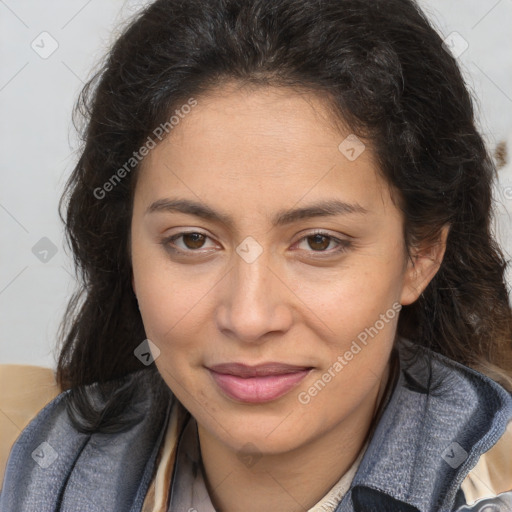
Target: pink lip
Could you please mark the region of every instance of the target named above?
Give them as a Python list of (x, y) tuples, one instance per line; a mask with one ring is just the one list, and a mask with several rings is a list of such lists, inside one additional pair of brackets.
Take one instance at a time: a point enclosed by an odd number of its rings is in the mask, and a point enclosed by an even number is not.
[(305, 378), (312, 368), (275, 363), (271, 363), (252, 366), (236, 363), (227, 363), (209, 367), (209, 371), (219, 388), (229, 397), (247, 403), (261, 403), (274, 400), (286, 394)]

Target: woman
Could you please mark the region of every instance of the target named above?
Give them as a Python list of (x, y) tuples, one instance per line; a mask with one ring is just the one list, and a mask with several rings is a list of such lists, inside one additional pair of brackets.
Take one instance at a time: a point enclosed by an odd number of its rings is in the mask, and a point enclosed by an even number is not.
[(102, 70), (85, 88), (80, 105), (88, 120), (83, 151), (68, 185), (66, 227), (83, 285), (69, 306), (57, 374), (61, 393), (25, 428), (11, 450), (0, 501), (0, 510), (325, 511), (444, 511), (509, 510), (512, 505), (512, 396), (512, 318), (504, 278), (505, 260), (490, 232), (491, 186), (495, 170), (476, 129), (471, 100), (454, 58), (446, 52), (441, 39), (412, 0), (278, 0), (156, 0), (131, 25), (116, 42)]

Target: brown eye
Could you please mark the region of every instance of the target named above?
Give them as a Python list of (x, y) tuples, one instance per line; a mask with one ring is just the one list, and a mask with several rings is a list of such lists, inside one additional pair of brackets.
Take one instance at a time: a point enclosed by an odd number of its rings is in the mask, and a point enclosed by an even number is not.
[(186, 255), (184, 254), (194, 255), (206, 254), (206, 251), (201, 249), (210, 249), (214, 248), (214, 245), (209, 247), (204, 245), (210, 237), (203, 233), (190, 231), (192, 232), (182, 232), (164, 239), (160, 242), (166, 250), (172, 253)]
[(203, 246), (206, 239), (206, 236), (200, 233), (187, 233), (182, 235), (183, 241), (185, 245), (188, 249), (199, 249)]
[(301, 251), (308, 252), (316, 257), (327, 257), (342, 253), (350, 248), (351, 244), (350, 240), (339, 239), (326, 232), (314, 232), (304, 237), (299, 241), (298, 246)]
[(308, 244), (313, 250), (318, 251), (323, 251), (329, 247), (331, 237), (326, 236), (318, 234), (315, 235), (307, 236)]

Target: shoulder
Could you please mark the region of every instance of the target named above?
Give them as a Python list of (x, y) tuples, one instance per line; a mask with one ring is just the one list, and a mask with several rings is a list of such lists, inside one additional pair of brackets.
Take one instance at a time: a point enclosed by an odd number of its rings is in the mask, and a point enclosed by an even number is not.
[[(464, 496), (456, 512), (472, 512), (492, 510), (512, 510), (512, 394), (486, 375), (443, 356), (434, 354), (439, 371), (437, 375), (442, 375), (447, 385), (441, 394), (449, 405), (450, 414), (465, 427), (460, 428), (457, 438), (471, 441), (466, 445), (467, 453), (454, 455), (461, 457), (461, 468), (470, 458), (470, 453), (480, 452), (469, 465), (469, 470), (463, 479), (460, 489)], [(444, 453), (445, 460), (453, 454)], [(471, 411), (470, 415), (465, 417), (466, 411)], [(472, 436), (465, 434), (473, 432)]]
[(464, 494), (467, 506), (460, 510), (478, 510), (482, 507), (489, 506), (493, 503), (507, 504), (512, 509), (512, 419), (510, 419), (505, 431), (492, 448), (481, 455), (476, 464), (469, 473), (463, 482), (461, 488)]
[[(61, 392), (38, 412), (18, 436), (11, 448), (3, 479), (3, 487), (0, 493), (0, 510), (4, 511), (74, 510), (127, 510), (127, 503), (131, 502), (135, 510), (140, 510), (153, 476), (157, 457), (165, 431), (164, 427), (174, 400), (168, 393), (162, 393), (158, 385), (157, 372), (145, 369), (103, 382), (97, 382)], [(88, 424), (88, 417), (82, 416), (74, 399), (81, 400), (86, 396), (96, 412), (101, 412), (102, 425)], [(94, 501), (91, 501), (91, 490), (94, 490)]]
[(62, 392), (55, 379), (55, 372), (50, 368), (39, 366), (16, 364), (0, 364), (0, 416), (0, 430), (2, 434), (0, 438), (0, 483), (2, 482), (9, 454), (14, 443), (24, 429), (37, 414), (43, 408)]
[[(460, 512), (483, 510), (497, 499), (501, 503), (508, 503), (512, 498), (512, 394), (486, 375), (435, 352), (420, 348), (411, 352), (411, 344), (403, 343), (401, 347), (401, 363), (403, 374), (400, 403), (408, 412), (395, 411), (407, 426), (414, 426), (420, 437), (411, 436), (410, 444), (419, 443), (414, 459), (416, 467), (409, 470), (415, 473), (419, 458), (425, 462), (423, 474), (432, 469), (432, 480), (437, 480), (438, 497), (446, 507), (455, 505)], [(418, 356), (422, 353), (429, 357), (411, 357), (411, 353)]]

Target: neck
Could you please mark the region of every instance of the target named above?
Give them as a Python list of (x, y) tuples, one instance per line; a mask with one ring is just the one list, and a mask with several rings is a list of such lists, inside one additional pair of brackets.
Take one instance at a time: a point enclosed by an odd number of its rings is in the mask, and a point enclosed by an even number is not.
[(244, 464), (241, 455), (206, 431), (198, 423), (198, 432), (205, 480), (211, 500), (216, 510), (224, 512), (275, 510), (291, 512), (308, 510), (321, 500), (354, 463), (366, 443), (378, 406), (382, 399), (388, 381), (390, 370), (388, 365), (382, 379), (376, 385), (368, 399), (348, 418), (320, 437), (285, 453), (271, 454), (264, 454), (253, 464)]

